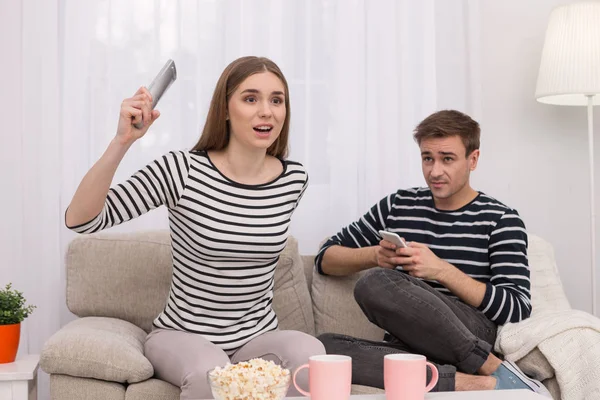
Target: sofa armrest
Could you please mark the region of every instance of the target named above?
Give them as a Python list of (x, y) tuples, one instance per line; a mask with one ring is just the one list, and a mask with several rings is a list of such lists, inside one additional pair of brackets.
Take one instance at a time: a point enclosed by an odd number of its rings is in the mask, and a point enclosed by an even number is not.
[(54, 334), (45, 344), (41, 354), (40, 365), (43, 371), (49, 374), (60, 374), (86, 378), (91, 378), (114, 382), (131, 383), (143, 381), (152, 377), (154, 372), (151, 363), (144, 355), (144, 343), (147, 335), (142, 329), (126, 321), (113, 318), (99, 317), (85, 317), (71, 322)]

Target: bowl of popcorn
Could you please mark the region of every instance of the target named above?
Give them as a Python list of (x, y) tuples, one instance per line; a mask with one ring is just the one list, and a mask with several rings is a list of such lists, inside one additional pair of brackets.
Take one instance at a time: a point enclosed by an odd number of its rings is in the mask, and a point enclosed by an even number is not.
[(224, 367), (217, 367), (209, 371), (207, 374), (208, 379), (214, 399), (219, 400), (281, 400), (285, 398), (291, 381), (290, 371), (283, 368), (271, 361), (257, 358), (233, 364), (228, 364)]

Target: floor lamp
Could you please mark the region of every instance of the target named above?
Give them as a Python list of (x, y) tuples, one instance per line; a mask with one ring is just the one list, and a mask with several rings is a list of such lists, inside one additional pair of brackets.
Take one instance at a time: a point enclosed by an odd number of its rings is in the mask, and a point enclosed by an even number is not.
[(600, 1), (588, 1), (586, 2), (573, 3), (555, 8), (551, 13), (545, 37), (538, 77), (535, 98), (542, 103), (569, 106), (587, 106), (589, 147), (591, 234), (591, 252), (592, 306), (593, 314), (597, 316), (596, 244), (595, 239), (594, 158), (593, 105), (600, 105)]

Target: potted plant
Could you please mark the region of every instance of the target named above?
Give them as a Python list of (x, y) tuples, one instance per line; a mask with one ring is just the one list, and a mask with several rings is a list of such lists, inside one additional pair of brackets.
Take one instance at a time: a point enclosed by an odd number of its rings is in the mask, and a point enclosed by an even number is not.
[(25, 305), (26, 301), (21, 292), (12, 289), (12, 285), (8, 283), (4, 290), (0, 290), (0, 363), (10, 363), (15, 361), (20, 339), (20, 328), (21, 322), (33, 312), (35, 306), (31, 305)]

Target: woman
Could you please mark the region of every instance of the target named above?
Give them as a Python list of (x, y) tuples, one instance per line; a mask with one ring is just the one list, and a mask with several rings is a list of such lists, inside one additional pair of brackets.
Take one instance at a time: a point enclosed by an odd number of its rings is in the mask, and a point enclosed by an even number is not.
[[(145, 345), (145, 354), (154, 366), (156, 376), (181, 388), (181, 399), (211, 398), (206, 372), (214, 367), (258, 357), (270, 359), (292, 370), (306, 362), (309, 356), (326, 353), (317, 338), (300, 332), (277, 330), (277, 319), (272, 308), (274, 272), (278, 258), (286, 243), (290, 219), (307, 185), (307, 173), (300, 163), (285, 160), (288, 146), (290, 111), (288, 85), (280, 69), (267, 58), (243, 57), (231, 63), (223, 72), (217, 83), (201, 138), (191, 151), (175, 151), (163, 156), (136, 173), (127, 181), (109, 189), (112, 178), (125, 153), (135, 141), (143, 136), (160, 114), (151, 108), (150, 93), (141, 87), (133, 97), (123, 101), (116, 135), (103, 155), (82, 180), (66, 212), (66, 225), (79, 233), (95, 232), (132, 219), (161, 205), (168, 206), (172, 243), (173, 277), (166, 307), (156, 319)], [(141, 120), (143, 124), (140, 130), (133, 126)], [(292, 386), (289, 395), (299, 395)]]

